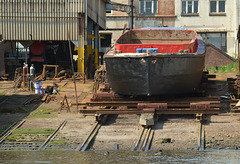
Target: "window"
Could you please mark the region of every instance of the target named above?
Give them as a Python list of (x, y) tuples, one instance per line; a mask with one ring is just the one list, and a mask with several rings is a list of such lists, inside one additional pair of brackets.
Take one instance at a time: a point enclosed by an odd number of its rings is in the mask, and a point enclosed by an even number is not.
[(102, 38), (100, 42), (101, 46), (101, 47), (105, 47), (109, 48), (111, 45), (112, 34), (100, 34), (105, 37), (104, 38), (103, 40)]
[(218, 48), (226, 52), (227, 51), (226, 47), (228, 46), (226, 44), (227, 40), (227, 36), (226, 38), (227, 33), (223, 32), (219, 32), (221, 33), (197, 33), (200, 34), (202, 36), (203, 40), (207, 42), (212, 44)]
[[(108, 6), (112, 6), (111, 5), (107, 3), (106, 6), (106, 13), (111, 13), (113, 11), (109, 8), (112, 8)], [(113, 0), (109, 0), (111, 4), (111, 2)]]
[(225, 0), (210, 0), (210, 14), (212, 14), (225, 13)]
[(140, 0), (140, 14), (143, 15), (155, 15), (157, 12), (157, 2), (159, 1), (155, 0)]
[(196, 1), (182, 1), (182, 15), (189, 14), (198, 14), (198, 3), (200, 2)]

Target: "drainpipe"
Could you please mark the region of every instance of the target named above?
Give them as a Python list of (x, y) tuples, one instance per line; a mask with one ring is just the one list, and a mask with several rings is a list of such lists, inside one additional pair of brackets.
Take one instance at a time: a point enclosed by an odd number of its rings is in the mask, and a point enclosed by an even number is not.
[(131, 29), (133, 29), (134, 20), (134, 16), (133, 13), (134, 15), (133, 8), (134, 10), (133, 5), (133, 0), (131, 0)]
[(240, 26), (239, 24), (237, 37), (238, 43), (238, 58), (239, 70), (240, 72)]

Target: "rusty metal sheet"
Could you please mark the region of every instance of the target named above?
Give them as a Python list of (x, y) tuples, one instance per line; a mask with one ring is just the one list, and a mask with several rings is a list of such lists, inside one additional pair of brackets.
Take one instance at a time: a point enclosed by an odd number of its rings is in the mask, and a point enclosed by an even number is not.
[(140, 110), (144, 110), (146, 108), (153, 108), (157, 110), (163, 110), (167, 109), (167, 105), (168, 107), (167, 103), (139, 103), (138, 105), (137, 103), (137, 108)]
[[(166, 55), (162, 56), (153, 56), (137, 57), (126, 56), (122, 57), (118, 56), (112, 57), (105, 57), (107, 71), (107, 75), (110, 85), (114, 92), (124, 95), (172, 95), (190, 93), (194, 91), (194, 89), (198, 87), (201, 81), (203, 66), (204, 68), (204, 56), (187, 56), (181, 55), (177, 56), (171, 55)], [(153, 59), (157, 62), (152, 62)]]
[(210, 108), (210, 103), (191, 103), (190, 105), (190, 109), (195, 110), (209, 110)]
[(100, 99), (109, 99), (113, 100), (116, 96), (115, 93), (94, 93), (93, 96), (93, 100)]
[[(220, 110), (219, 108), (213, 108), (209, 110), (202, 110), (204, 109), (198, 110), (192, 110), (189, 108), (173, 108), (175, 109), (158, 110), (157, 109), (156, 114), (196, 114), (200, 113), (205, 114), (217, 114), (221, 111)], [(123, 110), (113, 109), (92, 109), (94, 108), (86, 110), (82, 109), (80, 111), (81, 113), (90, 114), (140, 114), (144, 113), (144, 110), (132, 109)]]

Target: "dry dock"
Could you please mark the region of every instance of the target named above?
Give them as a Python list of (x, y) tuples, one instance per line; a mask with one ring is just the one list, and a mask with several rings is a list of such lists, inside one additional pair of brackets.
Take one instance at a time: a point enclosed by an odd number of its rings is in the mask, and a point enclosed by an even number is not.
[[(228, 101), (221, 102), (220, 114), (207, 115), (202, 127), (200, 121), (196, 120), (196, 115), (159, 115), (155, 120), (155, 125), (151, 126), (151, 130), (146, 130), (146, 132), (142, 132), (142, 127), (139, 123), (140, 118), (140, 114), (110, 114), (103, 122), (101, 115), (89, 114), (83, 114), (79, 113), (74, 105), (70, 107), (70, 113), (65, 107), (60, 113), (60, 107), (59, 102), (63, 100), (65, 94), (70, 105), (75, 102), (73, 82), (66, 80), (57, 83), (60, 89), (59, 94), (55, 95), (54, 99), (48, 102), (41, 102), (41, 97), (36, 96), (33, 92), (29, 92), (22, 89), (12, 89), (12, 81), (1, 81), (0, 84), (0, 101), (1, 105), (0, 110), (0, 125), (1, 133), (15, 122), (19, 121), (17, 124), (25, 118), (25, 122), (18, 128), (6, 137), (0, 145), (0, 150), (39, 150), (49, 137), (50, 139), (44, 149), (49, 150), (63, 149), (66, 150), (76, 150), (83, 145), (85, 150), (91, 149), (102, 150), (134, 150), (135, 145), (142, 145), (149, 146), (149, 150), (169, 150), (173, 149), (188, 150), (199, 150), (199, 146), (206, 149), (238, 149), (240, 146), (240, 129), (238, 128), (240, 121), (240, 114), (236, 113), (231, 113), (229, 109)], [(77, 85), (78, 99), (80, 103), (87, 103), (92, 96), (93, 88), (93, 82), (88, 80), (85, 84), (78, 80)], [(43, 86), (53, 85), (53, 81), (48, 80), (43, 82)], [(220, 82), (217, 88), (224, 88), (226, 82)], [(222, 96), (224, 91), (221, 89), (215, 96)], [(64, 127), (60, 125), (65, 121)], [(50, 137), (54, 132), (55, 134), (52, 138)], [(144, 151), (143, 146), (139, 149)], [(83, 107), (79, 106), (80, 111)], [(98, 129), (94, 131), (94, 127)]]

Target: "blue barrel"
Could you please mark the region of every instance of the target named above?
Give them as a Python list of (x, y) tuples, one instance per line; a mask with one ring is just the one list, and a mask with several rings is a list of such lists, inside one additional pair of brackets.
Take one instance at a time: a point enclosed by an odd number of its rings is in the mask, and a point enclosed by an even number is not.
[(158, 53), (158, 48), (152, 48), (151, 53), (155, 53), (153, 52)]
[(147, 53), (147, 50), (150, 50), (151, 53), (158, 53), (158, 48), (143, 48), (142, 51), (143, 53)]
[(149, 48), (143, 48), (142, 51), (144, 53), (146, 53)]
[(138, 53), (142, 53), (142, 48), (137, 48), (136, 51)]

